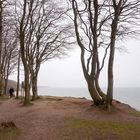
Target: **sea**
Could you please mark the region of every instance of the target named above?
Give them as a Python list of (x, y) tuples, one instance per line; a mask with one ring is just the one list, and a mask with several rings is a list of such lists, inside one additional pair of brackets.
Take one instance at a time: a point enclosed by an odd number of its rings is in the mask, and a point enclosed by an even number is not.
[[(88, 99), (91, 99), (90, 95), (87, 89), (85, 88), (71, 88), (55, 87), (40, 86), (39, 85), (38, 90), (39, 95), (47, 95), (51, 96), (68, 97), (84, 97)], [(121, 87), (117, 88), (114, 88), (114, 91), (113, 98), (121, 102), (129, 105), (139, 111), (140, 111), (140, 88), (138, 87)], [(103, 90), (105, 91), (104, 87)]]

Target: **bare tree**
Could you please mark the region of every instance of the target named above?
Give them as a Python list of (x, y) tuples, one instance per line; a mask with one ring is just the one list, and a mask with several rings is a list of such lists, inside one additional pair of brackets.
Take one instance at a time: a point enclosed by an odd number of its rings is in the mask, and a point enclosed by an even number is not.
[[(14, 22), (9, 6), (10, 8), (10, 4), (11, 5), (8, 0), (1, 0), (0, 3), (0, 35), (0, 92), (4, 91), (4, 80), (7, 81), (6, 78), (8, 78), (9, 73), (13, 70), (14, 67), (12, 66), (15, 66), (15, 61), (13, 64), (12, 60), (15, 55), (14, 52), (16, 49), (16, 44), (15, 44), (17, 36), (15, 34), (15, 29), (13, 27), (13, 20)], [(6, 92), (6, 88), (5, 86), (5, 90)], [(14, 45), (14, 49), (13, 47)]]
[[(67, 45), (69, 45), (73, 42), (70, 39), (72, 37), (70, 31), (70, 26), (65, 21), (65, 26), (63, 20), (65, 20), (65, 13), (68, 11), (58, 7), (60, 6), (55, 3), (51, 2), (49, 3), (47, 2), (41, 3), (36, 6), (37, 2), (35, 5), (35, 8), (32, 9), (34, 10), (30, 15), (30, 34), (31, 32), (29, 39), (32, 40), (28, 47), (29, 52), (28, 56), (29, 56), (28, 60), (30, 65), (29, 66), (31, 75), (33, 98), (34, 101), (38, 96), (37, 91), (37, 78), (41, 63), (42, 63), (48, 60), (56, 57), (60, 57), (60, 55), (63, 55), (67, 49)], [(67, 40), (69, 39), (69, 43)]]
[(22, 13), (20, 21), (19, 34), (20, 46), (21, 58), (23, 63), (25, 76), (25, 99), (24, 104), (26, 105), (30, 104), (30, 96), (29, 81), (29, 77), (30, 79), (29, 73), (30, 75), (29, 71), (28, 62), (27, 63), (26, 48), (25, 43), (26, 37), (26, 33), (28, 22), (28, 15), (26, 20), (26, 15), (30, 13), (27, 13), (28, 7), (27, 8), (28, 4), (28, 1), (26, 0), (23, 1)]
[[(98, 47), (99, 48), (108, 43), (108, 41), (106, 38), (106, 29), (105, 31), (106, 26), (105, 21), (108, 21), (109, 19), (101, 5), (101, 7), (100, 8), (98, 1), (96, 0), (93, 2), (89, 0), (78, 2), (76, 0), (72, 0), (72, 7), (74, 15), (74, 21), (76, 36), (78, 44), (81, 50), (81, 61), (84, 75), (87, 82), (89, 92), (96, 105), (102, 104), (104, 101), (105, 96), (100, 88), (98, 81), (99, 75), (100, 72), (103, 66), (103, 65), (100, 67), (99, 62)], [(104, 13), (102, 17), (98, 14), (102, 12)], [(102, 30), (103, 28), (103, 32)]]
[(19, 98), (19, 94), (20, 86), (20, 59), (21, 61), (20, 53), (20, 49), (19, 52), (18, 59), (17, 72), (17, 83), (16, 96), (17, 100)]
[[(81, 61), (84, 74), (85, 78), (87, 82), (90, 94), (94, 101), (96, 105), (100, 104), (105, 99), (107, 107), (109, 110), (112, 103), (113, 97), (113, 68), (115, 52), (115, 47), (118, 42), (127, 37), (134, 37), (138, 33), (139, 19), (139, 12), (140, 6), (139, 8), (140, 1), (138, 0), (102, 0), (104, 1), (94, 0), (95, 1), (87, 0), (80, 1), (76, 0), (71, 0), (74, 17), (74, 23), (76, 36), (78, 44), (81, 50)], [(103, 69), (108, 49), (110, 49), (108, 64), (108, 79), (107, 98), (100, 89), (100, 86), (98, 81), (101, 70)], [(105, 52), (101, 60), (100, 56), (100, 48), (105, 48)]]
[[(66, 8), (59, 6), (58, 2), (56, 1), (48, 1), (40, 0), (42, 1), (34, 0), (29, 0), (31, 1), (24, 0), (23, 4), (17, 3), (16, 4), (17, 22), (19, 19), (20, 25), (19, 34), (20, 42), (21, 56), (24, 67), (25, 77), (25, 104), (29, 104), (30, 96), (29, 92), (30, 88), (29, 86), (30, 84), (30, 79), (33, 93), (33, 98), (31, 99), (35, 100), (36, 99), (38, 95), (37, 90), (37, 78), (41, 63), (45, 62), (45, 61), (59, 56), (66, 53), (65, 52), (67, 49), (66, 43), (67, 45), (72, 43), (72, 41), (68, 42), (67, 39), (70, 39), (71, 35), (69, 30), (70, 28), (65, 21), (66, 21), (64, 16), (67, 11)], [(20, 8), (17, 6), (21, 6), (22, 10), (23, 10), (20, 16), (19, 12), (20, 14)]]
[(139, 21), (140, 23), (140, 15), (139, 17), (140, 9), (140, 1), (138, 0), (113, 0), (109, 2), (110, 6), (110, 13), (112, 16), (111, 26), (110, 43), (110, 51), (108, 65), (108, 80), (107, 97), (107, 107), (110, 111), (110, 106), (112, 105), (113, 95), (113, 68), (115, 53), (115, 46), (118, 40), (121, 40), (125, 38), (132, 37), (136, 37), (137, 34), (139, 34), (139, 29), (138, 29), (140, 26)]
[(3, 18), (2, 20), (3, 14), (3, 2), (4, 1), (0, 0), (0, 95), (2, 95), (2, 86), (3, 82), (2, 75), (2, 68), (1, 64), (2, 52), (2, 29), (3, 25), (2, 27)]

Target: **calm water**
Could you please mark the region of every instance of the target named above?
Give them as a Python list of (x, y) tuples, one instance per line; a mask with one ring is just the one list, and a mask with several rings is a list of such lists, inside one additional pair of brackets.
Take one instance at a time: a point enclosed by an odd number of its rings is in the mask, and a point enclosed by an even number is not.
[[(41, 86), (43, 87), (39, 87), (39, 94), (42, 95), (48, 95), (57, 96), (64, 97), (62, 96), (78, 97), (84, 97), (88, 99), (92, 99), (91, 98), (89, 94), (87, 89), (83, 88), (57, 88), (45, 87)], [(114, 91), (114, 99), (116, 99), (124, 103), (128, 104), (136, 109), (140, 111), (140, 88), (115, 88)]]

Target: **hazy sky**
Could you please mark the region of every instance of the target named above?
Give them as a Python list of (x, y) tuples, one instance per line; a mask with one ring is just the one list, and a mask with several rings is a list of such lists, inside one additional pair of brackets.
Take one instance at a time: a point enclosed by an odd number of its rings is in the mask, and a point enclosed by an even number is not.
[[(80, 61), (80, 51), (78, 47), (77, 48), (71, 51), (68, 57), (63, 59), (57, 60), (55, 59), (48, 62), (43, 65), (40, 71), (39, 76), (39, 85), (52, 86), (59, 86), (64, 87), (62, 86), (69, 87), (85, 87), (86, 85), (85, 79), (84, 79)], [(123, 52), (120, 53), (117, 49), (116, 52), (115, 59), (114, 72), (114, 83), (116, 87), (127, 87), (125, 86), (134, 87), (140, 87), (140, 42), (135, 40), (131, 41), (128, 41), (125, 45), (127, 49), (127, 53)], [(106, 71), (104, 71), (101, 76), (100, 81), (101, 84), (104, 88), (107, 84), (107, 82)]]
[[(80, 57), (80, 51), (78, 46), (74, 46), (77, 47), (69, 52), (69, 56), (64, 58), (65, 59), (55, 59), (45, 63), (41, 66), (41, 69), (39, 73), (38, 81), (38, 85), (41, 86), (61, 87), (85, 87), (86, 85), (81, 66)], [(125, 44), (126, 48), (129, 53), (121, 53), (117, 50), (115, 56), (114, 73), (114, 85), (117, 87), (140, 87), (140, 41), (132, 40), (128, 40)], [(100, 81), (102, 87), (106, 87), (107, 83), (107, 71), (104, 71), (101, 76)], [(10, 76), (11, 79), (16, 80), (16, 77), (17, 76), (14, 75)], [(20, 79), (23, 80), (23, 74)]]
[[(61, 87), (85, 87), (86, 85), (85, 79), (84, 79), (80, 61), (80, 51), (77, 45), (76, 49), (70, 51), (69, 56), (68, 56), (63, 59), (55, 59), (50, 61), (43, 64), (40, 71), (38, 79), (38, 85), (42, 86)], [(132, 40), (133, 41), (129, 41), (125, 44), (128, 53), (120, 53), (117, 49), (115, 56), (114, 75), (114, 85), (117, 87), (140, 87), (140, 41)], [(107, 75), (105, 70), (101, 75), (100, 82), (102, 86), (102, 87), (106, 87), (107, 83)], [(11, 76), (11, 79), (16, 79), (14, 74), (14, 76)], [(23, 80), (23, 76), (21, 76), (21, 80)]]

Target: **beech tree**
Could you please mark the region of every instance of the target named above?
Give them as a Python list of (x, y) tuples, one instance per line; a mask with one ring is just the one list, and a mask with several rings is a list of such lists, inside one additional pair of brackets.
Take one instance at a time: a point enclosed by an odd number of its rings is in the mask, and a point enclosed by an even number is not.
[(140, 23), (139, 25), (140, 19), (140, 15), (139, 17), (140, 9), (140, 0), (113, 0), (109, 2), (110, 6), (110, 14), (112, 18), (111, 23), (110, 41), (110, 48), (108, 64), (108, 79), (107, 96), (107, 107), (110, 111), (110, 106), (112, 105), (113, 95), (113, 68), (115, 53), (115, 47), (118, 41), (129, 38), (130, 37), (132, 38), (137, 36), (140, 32), (139, 31)]
[[(10, 10), (11, 5), (11, 1), (5, 0), (1, 0), (0, 3), (0, 93), (1, 95), (4, 90), (4, 88), (6, 93), (6, 87), (9, 74), (13, 71), (14, 68), (16, 63), (16, 58), (15, 60), (16, 54), (16, 45), (17, 37), (15, 32), (13, 16), (11, 11)], [(5, 88), (3, 87), (5, 86)], [(5, 82), (5, 85), (4, 84)]]
[(16, 95), (16, 99), (20, 98), (19, 97), (20, 83), (20, 66), (21, 60), (20, 53), (20, 49), (18, 52), (18, 56), (17, 69), (17, 82)]
[[(69, 45), (73, 42), (70, 40), (71, 37), (69, 24), (66, 24), (64, 25), (62, 20), (64, 20), (65, 14), (68, 11), (59, 7), (56, 3), (52, 2), (48, 3), (49, 2), (40, 3), (40, 4), (34, 8), (34, 13), (33, 11), (30, 15), (30, 34), (30, 40), (35, 40), (33, 41), (32, 41), (29, 47), (29, 55), (28, 53), (29, 59), (29, 65), (31, 76), (31, 81), (33, 96), (32, 100), (35, 100), (37, 97), (38, 96), (37, 91), (37, 80), (38, 74), (40, 67), (41, 63), (64, 54), (68, 47), (67, 48), (68, 43)], [(67, 40), (69, 39), (69, 42)], [(61, 26), (60, 24), (61, 21)]]
[[(100, 32), (102, 31), (101, 29), (106, 27), (107, 26), (103, 23), (108, 20), (109, 17), (104, 14), (103, 17), (99, 17), (99, 13), (103, 12), (103, 8), (99, 8), (98, 0), (97, 2), (96, 0), (93, 2), (89, 0), (81, 1), (81, 2), (74, 0), (72, 0), (72, 7), (74, 15), (74, 23), (76, 36), (78, 44), (81, 50), (81, 61), (84, 75), (87, 82), (89, 92), (96, 105), (102, 104), (104, 101), (105, 96), (102, 91), (99, 85), (98, 81), (100, 68), (99, 67), (99, 58), (98, 52), (98, 48), (104, 46), (102, 45), (106, 45), (108, 41), (105, 36), (106, 31), (104, 29), (104, 32)], [(98, 66), (97, 64), (98, 61)], [(100, 37), (100, 41), (99, 39)]]
[[(138, 32), (140, 15), (139, 17), (140, 4), (140, 0), (102, 0), (104, 1), (97, 0), (91, 1), (93, 0), (71, 0), (72, 7), (74, 16), (74, 23), (77, 42), (81, 50), (81, 61), (84, 75), (88, 86), (89, 92), (96, 105), (98, 105), (101, 103), (106, 103), (106, 105), (109, 110), (112, 103), (113, 97), (113, 67), (115, 54), (115, 50), (116, 44), (125, 38), (126, 39), (129, 37), (135, 37)], [(98, 79), (101, 71), (104, 66), (105, 61), (109, 62), (108, 63), (108, 79), (107, 96), (105, 96), (100, 87)], [(105, 48), (105, 52), (102, 58), (100, 56), (100, 48)], [(106, 61), (107, 52), (110, 58)], [(107, 51), (109, 48), (109, 54)]]
[[(37, 90), (37, 82), (38, 74), (40, 67), (41, 64), (46, 61), (53, 58), (58, 57), (63, 54), (65, 54), (66, 50), (69, 47), (65, 46), (72, 43), (72, 41), (68, 42), (67, 39), (70, 39), (71, 35), (70, 30), (70, 26), (65, 22), (66, 20), (65, 14), (67, 11), (67, 9), (61, 6), (59, 2), (61, 1), (48, 1), (40, 0), (42, 1), (34, 0), (25, 0), (22, 2), (15, 2), (16, 4), (16, 9), (17, 21), (20, 23), (19, 32), (20, 47), (22, 62), (23, 62), (25, 77), (25, 104), (29, 104), (30, 100), (30, 81), (32, 86), (33, 98), (31, 99), (35, 100), (36, 99), (38, 95)], [(19, 10), (22, 9), (22, 11)]]
[(4, 47), (2, 54), (2, 69), (3, 67), (2, 72), (3, 70), (2, 74), (3, 72), (2, 76), (3, 74), (2, 78), (4, 81), (4, 92), (6, 95), (7, 88), (7, 84), (9, 77), (9, 75), (13, 73), (15, 70), (16, 65), (17, 67), (17, 58), (18, 54), (17, 47), (17, 37), (16, 39), (14, 35), (11, 36), (8, 36), (4, 37), (3, 47)]
[[(30, 84), (29, 80), (30, 76), (28, 75), (30, 74), (29, 69), (27, 58), (26, 52), (27, 54), (26, 45), (26, 38), (27, 40), (26, 31), (28, 30), (27, 26), (28, 28), (28, 19), (29, 13), (26, 12), (29, 10), (28, 7), (28, 1), (26, 0), (24, 0), (23, 3), (21, 1), (18, 6), (20, 6), (21, 10), (22, 8), (22, 13), (20, 19), (18, 19), (19, 23), (19, 32), (20, 48), (21, 57), (23, 64), (24, 68), (24, 72), (25, 78), (24, 77), (25, 85), (25, 97), (24, 104), (26, 105), (30, 104), (30, 93), (29, 82)], [(16, 6), (15, 4), (16, 8), (17, 8), (17, 4), (15, 1)], [(19, 12), (17, 11), (16, 11), (17, 13)]]
[(2, 26), (3, 18), (2, 20), (3, 14), (3, 0), (0, 0), (0, 95), (2, 95), (3, 79), (2, 78), (2, 67), (1, 63), (2, 53), (2, 30), (3, 24)]

